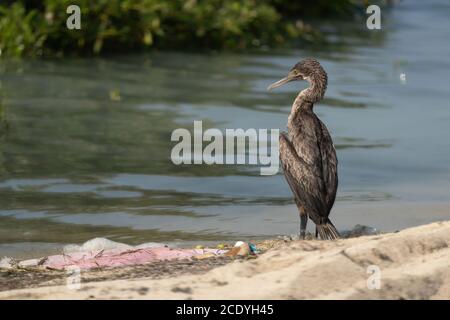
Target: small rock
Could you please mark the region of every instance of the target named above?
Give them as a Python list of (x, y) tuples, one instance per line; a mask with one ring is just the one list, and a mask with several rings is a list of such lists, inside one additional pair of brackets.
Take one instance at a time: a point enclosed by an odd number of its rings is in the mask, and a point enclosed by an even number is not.
[(214, 279), (211, 281), (214, 285), (219, 286), (224, 286), (228, 284), (228, 282), (226, 281), (222, 281), (215, 279)]
[(353, 229), (346, 231), (341, 232), (342, 237), (347, 238), (363, 236), (368, 235), (376, 235), (381, 233), (375, 228), (368, 226), (357, 224)]
[(174, 287), (170, 290), (173, 292), (179, 292), (187, 294), (191, 294), (192, 293), (192, 289), (189, 287)]

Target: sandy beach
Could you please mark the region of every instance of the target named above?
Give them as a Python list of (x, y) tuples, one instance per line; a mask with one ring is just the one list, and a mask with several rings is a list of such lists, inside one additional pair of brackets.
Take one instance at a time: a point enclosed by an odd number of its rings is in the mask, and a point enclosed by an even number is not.
[[(83, 275), (81, 289), (69, 289), (60, 274), (49, 272), (40, 273), (41, 281), (29, 275), (31, 288), (9, 289), (5, 286), (7, 275), (2, 275), (3, 281), (0, 299), (450, 299), (450, 220), (412, 228), (393, 233), (329, 241), (310, 240), (298, 241), (271, 240), (266, 242), (270, 248), (255, 258), (209, 258), (200, 260), (164, 262), (146, 265), (115, 269), (90, 271)], [(23, 284), (27, 271), (19, 276)], [(15, 275), (9, 274), (11, 281)], [(372, 275), (373, 270), (380, 272)]]

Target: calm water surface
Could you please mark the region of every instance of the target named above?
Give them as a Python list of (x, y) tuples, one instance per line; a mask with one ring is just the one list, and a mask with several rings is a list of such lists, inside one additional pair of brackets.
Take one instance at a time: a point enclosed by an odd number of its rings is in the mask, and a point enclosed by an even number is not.
[(344, 25), (338, 34), (330, 34), (333, 44), (313, 50), (273, 51), (255, 54), (209, 54), (158, 53), (98, 59), (78, 59), (2, 62), (0, 69), (2, 103), (7, 109), (10, 130), (0, 138), (0, 254), (17, 256), (52, 250), (68, 243), (79, 243), (98, 236), (132, 244), (150, 241), (187, 243), (274, 236), (298, 232), (298, 218), (290, 191), (282, 175), (260, 176), (257, 166), (174, 166), (170, 160), (172, 130), (181, 127), (192, 129), (194, 120), (203, 120), (205, 127), (228, 128), (285, 128), (289, 110), (296, 93), (307, 84), (293, 83), (270, 93), (266, 92), (267, 85), (281, 77), (300, 59), (307, 56), (318, 57), (329, 74), (329, 88), (324, 101), (315, 110), (329, 128), (334, 138), (339, 160), (340, 186), (332, 217), (339, 230), (350, 228), (357, 224), (365, 224), (387, 231), (450, 218), (450, 2), (437, 1), (405, 1), (383, 15), (383, 31), (368, 31), (354, 25)]

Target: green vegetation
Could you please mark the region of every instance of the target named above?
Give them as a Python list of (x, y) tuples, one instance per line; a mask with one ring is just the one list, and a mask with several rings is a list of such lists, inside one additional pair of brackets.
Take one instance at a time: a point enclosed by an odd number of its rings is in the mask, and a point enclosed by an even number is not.
[[(332, 17), (341, 16), (348, 20), (358, 8), (359, 0), (340, 0), (328, 1), (298, 0), (294, 1), (280, 0), (95, 0), (7, 0), (0, 3), (0, 54), (5, 56), (87, 55), (114, 52), (131, 52), (150, 48), (169, 49), (243, 49), (265, 46), (275, 46), (294, 39), (315, 40), (320, 34), (302, 21), (306, 18)], [(67, 6), (75, 4), (81, 8), (81, 30), (68, 30), (66, 26)]]

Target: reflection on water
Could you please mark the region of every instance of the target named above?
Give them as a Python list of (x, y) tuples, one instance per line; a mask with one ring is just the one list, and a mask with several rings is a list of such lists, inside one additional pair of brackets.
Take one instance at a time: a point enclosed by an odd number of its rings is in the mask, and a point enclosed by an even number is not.
[[(233, 238), (260, 237), (297, 232), (298, 218), (290, 191), (282, 175), (259, 176), (259, 166), (239, 166), (173, 165), (170, 160), (172, 130), (179, 127), (192, 128), (193, 120), (203, 120), (204, 128), (285, 128), (288, 113), (295, 93), (306, 84), (290, 84), (273, 93), (266, 92), (267, 85), (285, 74), (296, 61), (305, 56), (318, 56), (329, 74), (329, 87), (325, 100), (315, 108), (334, 136), (340, 162), (340, 187), (332, 219), (340, 229), (349, 228), (357, 224), (366, 224), (386, 231), (450, 217), (450, 150), (448, 142), (450, 114), (449, 67), (450, 45), (447, 40), (450, 30), (446, 28), (450, 4), (436, 0), (441, 9), (416, 1), (400, 4), (391, 11), (384, 29), (375, 36), (367, 36), (367, 30), (345, 25), (346, 37), (337, 37), (331, 45), (321, 48), (241, 55), (233, 54), (204, 55), (200, 54), (160, 53), (99, 59), (80, 59), (10, 62), (1, 64), (0, 75), (10, 126), (0, 145), (0, 254), (41, 245), (43, 249), (65, 243), (80, 242), (99, 236), (133, 244), (150, 241), (216, 241)], [(406, 74), (406, 84), (401, 83), (400, 73)]]

